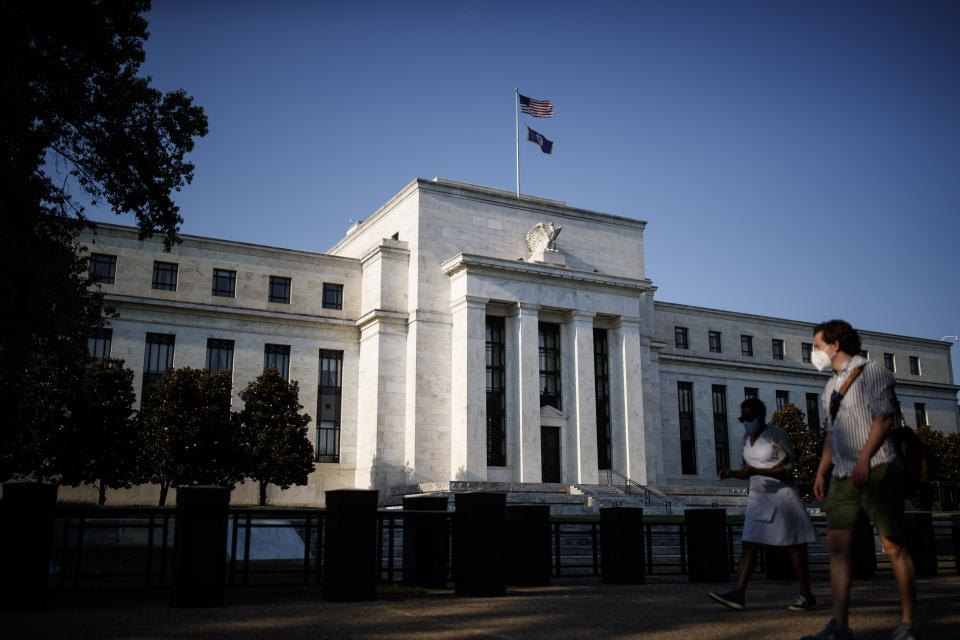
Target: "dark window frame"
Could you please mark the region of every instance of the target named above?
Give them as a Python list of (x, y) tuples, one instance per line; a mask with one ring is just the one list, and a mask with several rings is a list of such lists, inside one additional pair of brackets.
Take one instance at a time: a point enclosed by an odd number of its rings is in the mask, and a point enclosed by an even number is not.
[(88, 336), (88, 351), (90, 355), (95, 361), (105, 359), (110, 357), (112, 348), (112, 328), (102, 327), (91, 330)]
[(157, 290), (176, 291), (178, 282), (178, 263), (162, 261), (153, 261), (152, 284), (152, 289)]
[(801, 345), (801, 359), (803, 363), (812, 363), (812, 353), (813, 347), (812, 343), (802, 342)]
[[(342, 397), (343, 351), (320, 349), (319, 356), (319, 369), (317, 405), (315, 458), (318, 463), (340, 463), (340, 444)], [(325, 399), (333, 405), (324, 406)]]
[(926, 403), (914, 403), (916, 426), (917, 429), (921, 426), (929, 425), (928, 420), (926, 408)]
[(776, 403), (777, 411), (781, 411), (785, 408), (786, 404), (790, 402), (789, 395), (789, 390), (776, 390)]
[(715, 452), (717, 469), (730, 468), (730, 450), (728, 417), (725, 385), (712, 385), (711, 391), (714, 422)]
[(744, 387), (744, 400), (752, 398), (759, 398), (759, 388), (749, 387)]
[(540, 407), (550, 405), (562, 411), (562, 401), (561, 386), (562, 382), (561, 361), (561, 340), (560, 325), (552, 323), (538, 323), (538, 354), (540, 401)]
[(784, 340), (774, 338), (771, 342), (771, 352), (773, 360), (784, 360)]
[(117, 255), (91, 253), (89, 261), (89, 277), (92, 282), (103, 284), (115, 284)]
[(164, 334), (147, 332), (145, 339), (145, 351), (143, 375), (141, 394), (141, 406), (147, 403), (152, 389), (161, 375), (168, 369), (173, 367), (174, 361), (176, 338), (175, 334)]
[(612, 469), (612, 451), (610, 393), (609, 357), (608, 333), (606, 329), (594, 328), (593, 332), (594, 350), (596, 422), (597, 429), (598, 469)]
[(891, 353), (884, 353), (884, 365), (889, 371), (894, 372), (896, 371), (896, 365), (895, 354)]
[(693, 383), (685, 381), (677, 381), (678, 395), (678, 413), (681, 450), (681, 473), (685, 475), (697, 475), (696, 437)]
[(282, 304), (290, 304), (291, 288), (292, 279), (288, 277), (276, 276), (269, 276), (268, 302)]
[(502, 317), (488, 316), (485, 319), (486, 394), (486, 445), (488, 466), (502, 467), (507, 465), (506, 436), (506, 409), (505, 404), (506, 392), (505, 333), (505, 322)]
[(682, 349), (686, 350), (689, 349), (689, 332), (687, 327), (677, 326), (675, 328), (675, 345), (677, 349)]
[(909, 356), (909, 366), (910, 374), (917, 376), (921, 375), (920, 361), (918, 356)]
[(806, 393), (807, 417), (807, 423), (809, 428), (813, 433), (818, 434), (821, 429), (820, 411), (821, 397), (818, 393)]
[(753, 336), (747, 335), (741, 335), (741, 350), (742, 356), (754, 357), (753, 344)]
[(233, 365), (235, 346), (235, 342), (232, 340), (213, 338), (207, 338), (206, 364), (206, 368), (211, 374), (221, 370), (232, 371)]
[(236, 298), (236, 282), (237, 270), (215, 268), (213, 271), (211, 295), (218, 297)]
[(722, 353), (722, 336), (721, 332), (712, 330), (708, 332), (708, 337), (709, 349), (711, 353)]
[(338, 310), (342, 310), (343, 302), (343, 284), (323, 282), (322, 295), (322, 308)]
[(264, 345), (264, 365), (263, 369), (274, 368), (278, 371), (283, 379), (289, 381), (290, 372), (289, 371), (290, 365), (291, 349), (290, 345), (268, 343)]

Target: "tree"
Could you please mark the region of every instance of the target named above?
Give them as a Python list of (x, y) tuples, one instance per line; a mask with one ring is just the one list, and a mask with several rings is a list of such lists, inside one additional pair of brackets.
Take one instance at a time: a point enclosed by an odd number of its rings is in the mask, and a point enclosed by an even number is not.
[[(0, 480), (19, 474), (41, 478), (51, 470), (43, 466), (42, 446), (52, 441), (50, 430), (63, 427), (63, 416), (37, 415), (38, 407), (64, 407), (62, 396), (37, 397), (41, 393), (59, 394), (82, 375), (89, 331), (102, 323), (103, 301), (99, 293), (90, 289), (87, 260), (76, 239), (85, 226), (84, 205), (103, 202), (118, 214), (134, 212), (142, 237), (162, 232), (167, 249), (176, 242), (181, 216), (170, 195), (192, 181), (194, 167), (184, 158), (194, 147), (194, 138), (207, 134), (207, 117), (182, 90), (163, 93), (149, 86), (149, 79), (138, 75), (144, 55), (149, 2), (141, 0), (77, 0), (69, 3), (50, 0), (0, 0), (0, 102), (4, 115), (0, 120), (0, 215), (4, 223), (4, 250), (0, 255), (0, 297), (11, 311), (0, 318), (4, 342), (0, 352), (0, 401), (11, 418), (0, 437)], [(32, 417), (45, 418), (41, 423), (23, 423)], [(18, 443), (28, 445), (22, 457)]]
[(308, 476), (315, 468), (313, 448), (308, 437), (307, 426), (311, 419), (310, 415), (300, 412), (303, 408), (298, 401), (298, 383), (285, 381), (275, 368), (268, 368), (255, 380), (239, 394), (245, 405), (240, 414), (243, 446), (245, 451), (245, 475), (259, 482), (259, 505), (266, 505), (266, 488), (268, 484), (275, 484), (285, 490), (292, 485), (306, 485)]
[(782, 410), (774, 412), (769, 422), (784, 429), (790, 437), (794, 453), (794, 463), (793, 478), (802, 499), (806, 502), (813, 500), (813, 486), (820, 459), (822, 446), (822, 440), (819, 435), (811, 431), (806, 423), (804, 414), (792, 403), (788, 402)]
[(141, 465), (149, 480), (160, 486), (159, 505), (164, 506), (169, 488), (197, 484), (232, 486), (242, 478), (238, 423), (230, 409), (231, 395), (231, 375), (229, 371), (221, 371), (211, 374), (202, 369), (181, 368), (164, 371), (151, 390), (141, 411), (143, 438)]
[(941, 480), (947, 480), (960, 483), (960, 431), (947, 434), (923, 424), (916, 431), (918, 438), (933, 454), (937, 460), (937, 478)]
[(61, 455), (59, 465), (63, 483), (75, 486), (82, 484), (95, 484), (98, 488), (98, 504), (105, 504), (107, 488), (116, 489), (128, 488), (143, 481), (137, 459), (140, 445), (140, 435), (133, 407), (136, 397), (133, 385), (134, 371), (124, 367), (124, 360), (107, 358), (96, 362), (87, 371), (81, 385), (81, 391), (73, 405), (69, 425), (60, 444)]

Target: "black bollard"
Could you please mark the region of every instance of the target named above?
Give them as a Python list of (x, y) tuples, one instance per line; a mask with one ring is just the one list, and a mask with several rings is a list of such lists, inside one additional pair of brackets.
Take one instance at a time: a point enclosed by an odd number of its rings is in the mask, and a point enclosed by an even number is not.
[(684, 511), (686, 536), (687, 566), (690, 582), (724, 582), (728, 580), (729, 571), (726, 518), (725, 509), (689, 509)]
[(550, 584), (552, 569), (550, 511), (549, 505), (512, 505), (506, 507), (505, 517), (506, 523), (507, 583), (511, 585), (524, 586), (545, 586)]
[(506, 561), (505, 493), (488, 492), (466, 492), (455, 494), (454, 536), (453, 541), (453, 568), (456, 594), (467, 596), (503, 596), (506, 590)]
[(450, 558), (449, 531), (447, 509), (448, 497), (424, 496), (403, 497), (403, 581), (425, 587), (442, 588), (446, 587)]
[(8, 612), (39, 611), (45, 609), (51, 559), (54, 516), (58, 486), (27, 482), (11, 482), (3, 485), (3, 499), (0, 505), (0, 581), (2, 587), (0, 594), (0, 610)]
[(936, 577), (938, 573), (936, 544), (932, 521), (932, 514), (928, 512), (906, 512), (904, 516), (904, 525), (903, 540), (913, 559), (917, 577)]
[(602, 582), (609, 584), (644, 584), (646, 571), (644, 530), (643, 523), (643, 509), (630, 507), (600, 508), (600, 545)]
[(379, 493), (375, 490), (345, 490), (326, 491), (325, 539), (323, 595), (325, 599), (339, 602), (374, 600), (377, 577), (377, 508)]
[(177, 494), (173, 558), (173, 582), (171, 604), (178, 607), (222, 606), (224, 602), (227, 538), (227, 525), (230, 489), (226, 487), (212, 486), (192, 486), (179, 488)]

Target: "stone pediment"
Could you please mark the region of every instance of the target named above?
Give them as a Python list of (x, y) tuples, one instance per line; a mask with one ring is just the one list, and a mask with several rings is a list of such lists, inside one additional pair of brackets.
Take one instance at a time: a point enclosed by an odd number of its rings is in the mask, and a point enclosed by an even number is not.
[(553, 426), (562, 427), (566, 422), (567, 418), (566, 414), (552, 406), (547, 405), (540, 408), (541, 424), (543, 426)]

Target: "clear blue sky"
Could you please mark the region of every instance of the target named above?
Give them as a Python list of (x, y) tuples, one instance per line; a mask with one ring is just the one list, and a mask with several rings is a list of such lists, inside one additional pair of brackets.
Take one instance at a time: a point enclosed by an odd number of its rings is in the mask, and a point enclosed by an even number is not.
[[(353, 220), (365, 218), (414, 178), (440, 177), (514, 190), (514, 91), (555, 103), (556, 118), (520, 118), (556, 143), (552, 157), (525, 141), (520, 146), (521, 191), (574, 206), (646, 220), (646, 266), (660, 300), (809, 321), (843, 317), (859, 328), (935, 339), (960, 333), (958, 284), (960, 225), (960, 2), (709, 1), (703, 2), (232, 2), (155, 0), (144, 69), (162, 91), (183, 87), (207, 110), (211, 129), (193, 153), (196, 180), (178, 196), (186, 233), (320, 252), (330, 249)], [(960, 348), (953, 348), (955, 379), (960, 381)], [(123, 223), (130, 218), (97, 217)]]

